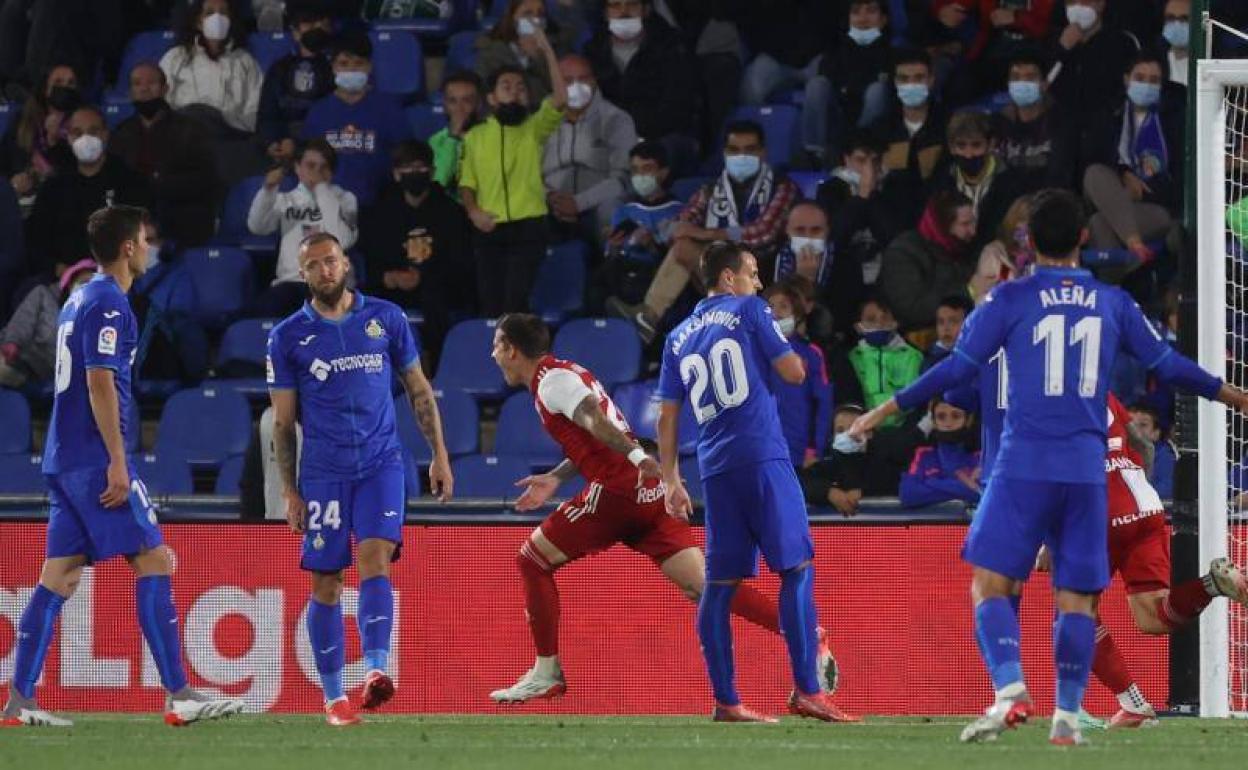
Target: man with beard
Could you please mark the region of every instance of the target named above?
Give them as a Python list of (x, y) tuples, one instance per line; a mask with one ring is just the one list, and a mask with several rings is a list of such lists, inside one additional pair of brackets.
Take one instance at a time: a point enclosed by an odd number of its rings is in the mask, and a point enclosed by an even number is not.
[[(350, 264), (335, 236), (321, 231), (305, 238), (299, 251), (300, 269), (312, 298), (272, 330), (268, 344), (267, 376), (274, 413), (274, 442), (288, 521), (294, 531), (303, 533), (302, 568), (312, 573), (312, 596), (307, 613), (308, 633), (324, 692), (327, 721), (333, 727), (359, 723), (342, 687), (345, 645), (341, 604), (342, 572), (352, 561), (352, 535), (356, 542), (360, 581), (357, 617), (367, 672), (359, 704), (366, 709), (377, 708), (394, 696), (394, 683), (386, 673), (394, 608), (388, 565), (399, 557), (405, 499), (403, 467), (390, 388), (394, 372), (400, 375), (421, 431), (434, 451), (429, 473), (432, 493), (444, 501), (451, 496), (453, 481), (433, 389), (421, 370), (419, 350), (402, 311), (390, 302), (345, 290)], [(302, 455), (296, 482), (296, 416), (302, 414)]]

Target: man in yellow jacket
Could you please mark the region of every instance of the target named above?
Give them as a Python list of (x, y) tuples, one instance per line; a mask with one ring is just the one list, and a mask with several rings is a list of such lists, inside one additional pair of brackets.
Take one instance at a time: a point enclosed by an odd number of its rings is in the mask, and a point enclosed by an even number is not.
[(465, 134), (463, 158), (459, 176), (461, 198), (475, 230), (474, 244), (480, 313), (487, 317), (528, 310), (528, 297), (546, 249), (548, 209), (541, 171), (543, 144), (561, 123), (568, 93), (553, 50), (540, 27), (533, 32), (552, 77), (552, 94), (531, 114), (528, 109), (528, 95), (522, 70), (505, 65), (487, 77), (487, 100), (493, 114)]

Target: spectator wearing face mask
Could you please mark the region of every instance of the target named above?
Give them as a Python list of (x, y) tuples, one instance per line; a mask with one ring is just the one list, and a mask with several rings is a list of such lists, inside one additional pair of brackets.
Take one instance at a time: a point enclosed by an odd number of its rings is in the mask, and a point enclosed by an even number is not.
[(827, 457), (801, 470), (799, 475), (807, 503), (814, 506), (831, 506), (845, 517), (857, 515), (863, 496), (890, 494), (896, 491), (897, 479), (890, 465), (879, 462), (874, 453), (874, 436), (869, 432), (861, 442), (851, 438), (848, 432), (855, 419), (865, 412), (860, 404), (847, 403), (837, 406), (833, 416), (833, 435)]
[(1139, 41), (1128, 33), (1115, 27), (1106, 26), (1105, 15), (1107, 0), (1066, 0), (1066, 24), (1057, 41), (1057, 64), (1046, 74), (1050, 84), (1050, 92), (1064, 115), (1068, 115), (1076, 131), (1081, 134), (1089, 118), (1099, 112), (1104, 104), (1117, 101), (1123, 89), (1120, 74), (1140, 49)]
[(975, 434), (970, 416), (963, 410), (940, 399), (934, 399), (929, 412), (933, 426), (928, 436), (930, 443), (916, 448), (909, 469), (900, 480), (899, 497), (902, 507), (920, 507), (958, 500), (971, 504), (979, 502), (982, 491), (979, 483), (980, 463), (979, 451), (974, 450)]
[(28, 224), (28, 253), (33, 273), (48, 280), (61, 275), (67, 267), (90, 254), (85, 224), (92, 212), (110, 205), (122, 204), (151, 207), (151, 193), (143, 178), (134, 172), (120, 159), (108, 153), (109, 133), (102, 113), (96, 107), (82, 106), (69, 116), (67, 138), (76, 160), (74, 167), (49, 179), (41, 190)]
[(1085, 136), (1084, 156), (1090, 162), (1083, 176), (1083, 192), (1096, 211), (1089, 221), (1090, 245), (1098, 249), (1127, 248), (1139, 263), (1148, 263), (1155, 255), (1147, 242), (1164, 239), (1182, 206), (1185, 89), (1166, 82), (1164, 62), (1155, 54), (1140, 54), (1125, 70), (1126, 99), (1120, 100), (1109, 109), (1101, 111)]
[(355, 195), (361, 206), (370, 204), (390, 173), (390, 152), (398, 142), (410, 138), (411, 128), (393, 97), (378, 92), (370, 86), (372, 44), (364, 32), (347, 33), (336, 41), (332, 61), (335, 91), (312, 105), (303, 126), (302, 135), (304, 139), (322, 138), (334, 148), (338, 161), (336, 178), (341, 186)]
[(410, 140), (398, 144), (392, 153), (392, 179), (374, 204), (362, 213), (360, 248), (366, 256), (369, 292), (409, 309), (420, 309), (425, 319), (421, 329), (422, 346), (435, 362), (453, 313), (470, 314), (476, 298), (469, 223), (463, 210), (433, 178), (434, 158), (432, 149), (424, 141)]
[(788, 285), (776, 284), (767, 289), (763, 296), (769, 303), (778, 330), (788, 339), (793, 350), (802, 359), (807, 375), (803, 383), (795, 385), (787, 383), (773, 372), (770, 384), (771, 390), (776, 399), (782, 429), (789, 448), (791, 460), (797, 469), (810, 466), (825, 454), (832, 421), (832, 392), (822, 351), (804, 336), (804, 307), (802, 298)]
[(924, 355), (922, 371), (926, 371), (950, 354), (966, 318), (974, 308), (971, 299), (963, 293), (944, 298), (937, 307), (936, 320), (936, 337)]
[(934, 325), (937, 304), (946, 296), (965, 292), (975, 266), (970, 247), (976, 236), (976, 220), (972, 202), (959, 192), (946, 190), (935, 193), (925, 209), (917, 229), (900, 234), (884, 251), (879, 286), (883, 296), (892, 308), (896, 309), (898, 319), (907, 331), (929, 329)]
[[(832, 124), (824, 134), (823, 142), (832, 152), (849, 150), (844, 141), (847, 129), (864, 128), (883, 118), (888, 112), (894, 97), (889, 84), (891, 59), (893, 55), (888, 33), (889, 20), (887, 4), (882, 0), (849, 0), (848, 5), (848, 26), (845, 34), (835, 39), (822, 54), (818, 77), (807, 85), (807, 92), (827, 88), (831, 95), (824, 103), (831, 107)], [(805, 129), (807, 113), (805, 101), (803, 107), (803, 125)], [(821, 159), (827, 154), (822, 146), (817, 153)]]
[(1029, 53), (1015, 57), (1009, 64), (1007, 85), (1010, 103), (992, 117), (992, 135), (996, 138), (996, 154), (1005, 164), (1025, 177), (1024, 183), (1027, 188), (1054, 187), (1070, 188), (1074, 183), (1075, 171), (1074, 166), (1078, 140), (1071, 132), (1072, 123), (1063, 112), (1055, 108), (1049, 95), (1042, 62)]
[(839, 313), (833, 322), (837, 328), (849, 331), (854, 321), (852, 311), (861, 301), (864, 294), (862, 266), (854, 260), (852, 255), (839, 253), (830, 236), (827, 215), (821, 206), (813, 202), (805, 201), (795, 204), (789, 213), (786, 224), (787, 242), (780, 248), (775, 261), (774, 281), (781, 282), (794, 275), (802, 276), (815, 286), (819, 301)]
[(463, 153), (463, 136), (479, 119), (483, 87), (480, 77), (468, 70), (450, 74), (443, 83), (441, 91), (443, 106), (447, 119), (447, 125), (429, 137), (428, 143), (434, 155), (433, 181), (437, 182), (453, 200), (459, 201), (458, 181)]
[(543, 146), (550, 135), (559, 128), (567, 102), (567, 88), (551, 46), (541, 29), (532, 32), (552, 74), (554, 88), (531, 115), (528, 108), (530, 101), (522, 71), (507, 66), (493, 73), (487, 81), (487, 100), (493, 113), (466, 133), (460, 176), (460, 194), (466, 211), (475, 229), (473, 241), (477, 267), (479, 312), (488, 317), (527, 310), (531, 290), (546, 249), (549, 236), (546, 218), (549, 211), (541, 173)]
[(591, 314), (604, 312), (606, 299), (613, 295), (629, 305), (641, 302), (658, 265), (671, 245), (672, 231), (684, 205), (666, 189), (671, 177), (668, 156), (664, 146), (657, 142), (641, 142), (629, 152), (629, 199), (618, 207), (613, 215), (605, 248), (605, 261), (594, 274), (588, 292), (587, 305)]
[[(918, 378), (922, 365), (923, 355), (898, 334), (898, 322), (889, 304), (881, 298), (872, 297), (862, 303), (856, 328), (860, 340), (850, 351), (848, 355), (864, 395), (864, 403), (868, 410), (890, 399), (894, 393)], [(886, 428), (901, 425), (902, 415), (894, 415), (883, 423)]]
[(649, 342), (655, 337), (659, 322), (684, 291), (697, 269), (705, 244), (717, 240), (740, 241), (756, 256), (765, 274), (782, 240), (788, 211), (801, 194), (793, 182), (777, 173), (765, 162), (765, 139), (762, 127), (751, 121), (737, 121), (727, 125), (724, 152), (725, 167), (718, 179), (708, 184), (694, 194), (680, 215), (680, 221), (673, 230), (673, 245), (666, 255), (640, 305), (630, 305), (616, 297), (607, 302), (611, 312), (633, 322), (644, 341)]
[(542, 36), (558, 54), (568, 53), (574, 49), (583, 26), (576, 4), (563, 0), (550, 6), (558, 16), (554, 19), (548, 18), (545, 0), (508, 0), (502, 14), (493, 28), (479, 36), (476, 42), (476, 71), (481, 78), (488, 79), (491, 74), (505, 67), (515, 68), (522, 74), (529, 97), (533, 103), (538, 103), (552, 93), (553, 81), (553, 67), (547, 62), (536, 32), (543, 32)]
[(335, 89), (334, 72), (327, 55), (332, 42), (331, 18), (317, 3), (306, 2), (292, 3), (286, 13), (288, 33), (297, 45), (296, 49), (274, 62), (265, 74), (258, 109), (257, 132), (266, 149), (266, 154), (273, 163), (288, 164), (294, 159), (295, 138), (301, 135), (303, 123), (312, 105)]
[(27, 293), (12, 316), (0, 331), (0, 386), (19, 389), (29, 382), (42, 383), (51, 381), (54, 373), (56, 357), (57, 320), (61, 306), (72, 291), (90, 279), (95, 271), (95, 262), (88, 257), (68, 267), (56, 282), (41, 284)]
[(275, 279), (270, 287), (255, 300), (251, 315), (281, 319), (298, 308), (307, 297), (307, 288), (299, 264), (299, 252), (303, 240), (314, 233), (327, 232), (334, 235), (344, 250), (350, 249), (357, 239), (358, 204), (354, 194), (333, 183), (337, 159), (333, 149), (324, 139), (311, 139), (297, 151), (294, 171), (299, 183), (289, 192), (279, 192), (279, 186), (285, 173), (283, 168), (275, 168), (266, 175), (263, 187), (257, 191), (248, 214), (248, 229), (255, 235), (267, 235), (281, 230), (281, 237)]
[(869, 132), (884, 144), (882, 167), (887, 173), (884, 190), (897, 207), (901, 221), (911, 222), (917, 219), (922, 208), (924, 191), (929, 180), (938, 167), (944, 152), (944, 132), (947, 120), (945, 111), (934, 98), (935, 78), (930, 57), (924, 51), (900, 51), (893, 60), (892, 77), (896, 97), (885, 116), (870, 126)]
[(250, 133), (255, 130), (263, 76), (256, 61), (245, 47), (246, 31), (238, 21), (231, 0), (194, 0), (184, 18), (177, 42), (159, 61), (169, 83), (168, 101), (176, 110), (198, 105), (197, 115), (205, 120), (219, 121), (234, 131)]
[(1162, 36), (1164, 40), (1170, 81), (1178, 85), (1187, 86), (1190, 56), (1189, 44), (1191, 0), (1169, 0), (1164, 5)]
[(141, 63), (130, 73), (130, 95), (136, 112), (117, 126), (110, 141), (110, 150), (146, 180), (153, 193), (155, 206), (153, 214), (160, 220), (164, 236), (182, 248), (197, 247), (207, 242), (214, 234), (220, 191), (212, 149), (212, 139), (198, 122), (174, 111), (166, 100), (167, 84), (163, 70), (151, 63)]
[(583, 238), (596, 246), (603, 241), (615, 212), (627, 193), (630, 174), (629, 153), (638, 141), (631, 116), (600, 95), (588, 60), (578, 55), (566, 55), (558, 62), (567, 87), (567, 106), (562, 124), (546, 139), (543, 157), (543, 178), (547, 191), (547, 203), (557, 227), (566, 234)]
[(9, 124), (0, 142), (0, 173), (7, 177), (25, 211), (29, 210), (42, 183), (59, 169), (73, 166), (73, 156), (66, 141), (69, 116), (82, 102), (75, 70), (67, 64), (58, 64), (49, 68), (40, 89), (35, 89), (27, 99), (20, 112)]

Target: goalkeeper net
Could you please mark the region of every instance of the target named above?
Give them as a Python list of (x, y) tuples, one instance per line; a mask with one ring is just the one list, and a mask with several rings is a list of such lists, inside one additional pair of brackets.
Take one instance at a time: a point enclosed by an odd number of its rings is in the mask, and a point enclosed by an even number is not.
[[(1212, 60), (1198, 63), (1197, 152), (1199, 359), (1208, 370), (1223, 374), (1229, 383), (1248, 389), (1248, 61)], [(1199, 407), (1200, 562), (1203, 569), (1213, 557), (1228, 556), (1239, 565), (1248, 564), (1248, 418), (1207, 401)], [(1218, 599), (1201, 618), (1201, 715), (1219, 716), (1248, 714), (1248, 614), (1244, 607)]]

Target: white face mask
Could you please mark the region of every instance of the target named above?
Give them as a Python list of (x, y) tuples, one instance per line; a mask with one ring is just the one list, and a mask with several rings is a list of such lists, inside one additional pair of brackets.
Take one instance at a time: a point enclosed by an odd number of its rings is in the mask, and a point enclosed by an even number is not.
[(85, 134), (72, 141), (71, 146), (75, 156), (81, 163), (89, 164), (94, 163), (102, 157), (104, 150), (104, 141), (98, 137), (89, 134)]
[(226, 39), (230, 30), (230, 18), (224, 14), (218, 13), (213, 13), (202, 20), (202, 34), (207, 40), (214, 41), (220, 41)]
[(633, 174), (631, 177), (631, 183), (634, 189), (640, 197), (647, 198), (653, 195), (659, 188), (659, 182), (655, 176), (643, 174)]
[(582, 82), (574, 82), (567, 85), (567, 92), (568, 106), (575, 110), (583, 109), (589, 105), (594, 93), (593, 88), (590, 84)]
[(783, 336), (788, 337), (792, 336), (794, 334), (796, 327), (796, 321), (794, 317), (790, 316), (785, 318), (776, 319), (776, 323), (777, 327)]
[(790, 246), (794, 254), (798, 255), (805, 250), (811, 250), (820, 255), (824, 254), (826, 247), (825, 239), (800, 236), (790, 236)]
[(160, 255), (161, 249), (161, 245), (148, 242), (145, 271), (151, 271), (161, 263)]
[(855, 440), (846, 432), (842, 432), (835, 434), (832, 445), (832, 450), (845, 454), (858, 454), (864, 452), (866, 444)]
[(639, 36), (643, 29), (643, 23), (641, 18), (635, 17), (623, 18), (610, 19), (608, 23), (609, 30), (613, 36), (623, 40), (632, 40)]
[(1098, 17), (1098, 13), (1096, 9), (1085, 5), (1069, 5), (1066, 10), (1067, 19), (1069, 23), (1077, 25), (1083, 30), (1088, 30), (1096, 24)]
[(519, 36), (529, 36), (534, 34), (540, 29), (544, 29), (545, 25), (545, 21), (544, 17), (531, 16), (519, 17), (516, 21), (516, 29)]

